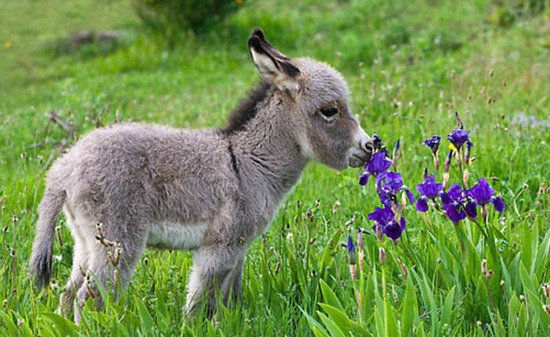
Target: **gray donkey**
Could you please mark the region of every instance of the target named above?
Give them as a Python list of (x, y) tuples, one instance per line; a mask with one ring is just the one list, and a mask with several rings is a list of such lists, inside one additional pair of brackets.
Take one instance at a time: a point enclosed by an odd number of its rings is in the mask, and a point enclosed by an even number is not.
[(44, 195), (38, 209), (39, 215), (30, 263), (30, 273), (39, 288), (48, 285), (52, 270), (52, 243), (58, 214), (63, 210), (74, 241), (74, 248), (72, 273), (60, 302), (61, 313), (70, 314), (74, 303), (74, 320), (79, 322), (81, 305), (91, 296), (102, 305), (98, 284), (106, 288), (127, 286), (139, 258), (147, 247), (176, 250), (194, 250), (193, 264), (189, 277), (185, 310), (190, 315), (201, 302), (212, 314), (218, 295), (226, 303), (240, 294), (244, 257), (253, 240), (266, 231), (284, 196), (297, 181), (309, 160), (314, 160), (337, 170), (364, 165), (371, 155), (371, 141), (350, 111), (348, 103), (348, 87), (341, 75), (329, 66), (308, 58), (289, 59), (269, 44), (260, 29), (255, 29), (247, 42), (251, 56), (261, 75), (261, 82), (240, 104), (230, 116), (227, 126), (221, 129), (188, 130), (141, 124), (119, 124), (95, 130), (84, 137), (52, 166), (48, 173)]

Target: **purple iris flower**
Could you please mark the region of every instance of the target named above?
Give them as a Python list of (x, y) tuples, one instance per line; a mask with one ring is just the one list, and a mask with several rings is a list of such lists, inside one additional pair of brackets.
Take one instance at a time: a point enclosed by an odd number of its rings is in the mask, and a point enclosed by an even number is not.
[(466, 200), (465, 194), (461, 187), (457, 184), (455, 184), (450, 187), (448, 192), (443, 193), (441, 196), (441, 200), (446, 213), (449, 218), (455, 223), (462, 220), (466, 217), (466, 213), (464, 207), (464, 203)]
[(400, 173), (386, 171), (377, 176), (376, 182), (377, 186), (377, 190), (381, 201), (386, 207), (391, 207), (392, 200), (395, 200), (396, 196), (400, 191), (404, 191), (408, 198), (410, 203), (414, 203), (414, 197), (412, 193), (408, 188), (403, 185), (402, 176)]
[(359, 184), (363, 186), (366, 185), (371, 175), (376, 176), (381, 173), (387, 170), (391, 166), (392, 162), (387, 157), (386, 152), (377, 152), (373, 154), (371, 159), (365, 166), (365, 170), (360, 176), (359, 180)]
[(373, 134), (372, 138), (372, 142), (374, 151), (379, 151), (381, 150), (383, 146), (381, 138), (378, 135), (374, 134)]
[(480, 205), (483, 206), (489, 203), (492, 203), (495, 209), (499, 213), (503, 211), (505, 206), (502, 198), (498, 196), (494, 196), (494, 191), (489, 184), (485, 178), (481, 178), (471, 189), (467, 191), (467, 195), (474, 200), (476, 205)]
[(421, 195), (417, 201), (416, 206), (417, 210), (421, 212), (426, 212), (428, 209), (428, 200), (431, 199), (433, 200), (439, 195), (443, 188), (443, 185), (440, 183), (436, 183), (434, 175), (429, 175), (424, 181), (424, 183), (417, 185), (417, 190)]
[(468, 135), (468, 131), (463, 129), (456, 129), (452, 131), (452, 132), (447, 138), (455, 147), (457, 150), (460, 149), (465, 142), (469, 141)]
[(375, 211), (368, 215), (368, 219), (375, 221), (375, 225), (373, 226), (373, 230), (377, 232), (381, 232), (387, 236), (395, 242), (401, 235), (406, 226), (406, 220), (402, 217), (397, 221), (394, 213), (391, 208), (386, 206), (387, 207), (383, 208), (376, 207)]
[(346, 245), (349, 263), (354, 265), (356, 262), (356, 251), (354, 243), (351, 237), (352, 236), (348, 236), (347, 243), (347, 247)]
[(440, 143), (441, 137), (439, 136), (434, 136), (430, 138), (424, 140), (423, 144), (429, 147), (434, 155), (435, 154), (436, 154), (438, 150)]

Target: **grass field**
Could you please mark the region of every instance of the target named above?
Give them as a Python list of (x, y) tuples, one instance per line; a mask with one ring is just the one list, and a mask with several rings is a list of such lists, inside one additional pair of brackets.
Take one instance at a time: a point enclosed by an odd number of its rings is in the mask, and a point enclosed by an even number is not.
[[(46, 2), (6, 0), (0, 6), (0, 222), (2, 228), (0, 255), (0, 335), (13, 336), (200, 336), (207, 335), (238, 336), (550, 336), (550, 278), (550, 150), (550, 3), (541, 13), (519, 15), (520, 9), (491, 0), (327, 1), (247, 1), (240, 10), (200, 39), (185, 33), (175, 49), (167, 49), (165, 43), (144, 31), (129, 1), (51, 0)], [(344, 244), (349, 234), (355, 240), (358, 228), (372, 229), (373, 223), (366, 218), (379, 204), (372, 182), (363, 188), (357, 183), (361, 170), (332, 171), (312, 162), (284, 203), (267, 234), (250, 248), (245, 267), (242, 299), (233, 307), (220, 309), (214, 321), (200, 318), (185, 322), (182, 312), (191, 254), (187, 252), (147, 251), (128, 290), (117, 303), (109, 298), (104, 311), (95, 311), (88, 304), (80, 327), (54, 313), (71, 268), (72, 244), (68, 229), (60, 222), (61, 244), (54, 242), (54, 281), (47, 290), (35, 292), (26, 275), (45, 171), (57, 157), (81, 135), (98, 126), (129, 120), (196, 128), (223, 126), (226, 116), (258, 78), (247, 51), (246, 40), (251, 29), (262, 26), (269, 40), (288, 56), (310, 56), (326, 62), (342, 72), (351, 86), (352, 106), (367, 132), (378, 134), (390, 148), (400, 138), (402, 147), (397, 167), (408, 187), (415, 193), (425, 167), (435, 174), (429, 149), (421, 143), (433, 134), (445, 137), (456, 127), (455, 112), (459, 113), (474, 143), (475, 163), (469, 167), (472, 182), (486, 176), (507, 205), (502, 215), (490, 210), (486, 225), (464, 220), (457, 226), (436, 212), (420, 213), (410, 204), (404, 214), (408, 226), (395, 247), (389, 239), (378, 241), (374, 235), (364, 235), (364, 269), (352, 280)], [(85, 30), (120, 30), (124, 34), (115, 46), (88, 45), (73, 50), (66, 45), (71, 33)], [(460, 181), (460, 172), (453, 168), (450, 181)], [(388, 254), (384, 265), (379, 260), (380, 247)], [(441, 163), (449, 144), (442, 140)], [(489, 272), (481, 273), (483, 259)]]

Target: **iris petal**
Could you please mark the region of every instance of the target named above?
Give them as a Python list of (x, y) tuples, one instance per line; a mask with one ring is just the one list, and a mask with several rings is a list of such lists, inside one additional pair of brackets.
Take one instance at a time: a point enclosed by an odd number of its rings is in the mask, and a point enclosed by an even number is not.
[(443, 187), (441, 183), (436, 183), (435, 178), (432, 174), (425, 179), (423, 184), (421, 184), (417, 185), (417, 191), (421, 194), (425, 196), (430, 199), (434, 198), (439, 194)]
[(466, 215), (464, 211), (456, 207), (450, 206), (445, 208), (447, 216), (449, 217), (451, 221), (455, 222), (459, 222), (461, 220), (465, 219)]
[(400, 236), (403, 230), (402, 231), (401, 225), (394, 221), (393, 221), (387, 225), (384, 229), (384, 234), (390, 238), (394, 241), (396, 241)]
[(464, 209), (468, 217), (472, 219), (475, 219), (477, 215), (477, 211), (475, 202), (473, 200), (469, 200), (465, 205)]
[(359, 180), (359, 184), (362, 186), (366, 185), (369, 179), (370, 175), (370, 174), (365, 172), (361, 174), (360, 173)]
[(386, 177), (388, 173), (389, 172), (386, 171), (382, 172), (376, 176), (376, 186), (379, 191), (382, 187), (382, 183), (383, 181)]
[(428, 208), (427, 198), (423, 196), (421, 196), (417, 201), (416, 205), (416, 209), (420, 212), (424, 212), (428, 211), (429, 207)]
[(347, 248), (348, 252), (355, 252), (355, 246), (353, 241), (351, 237), (352, 236), (348, 236), (347, 243)]
[(406, 225), (406, 220), (401, 216), (398, 223), (395, 219), (395, 215), (390, 206), (382, 208), (376, 207), (374, 212), (373, 212), (368, 215), (368, 219), (375, 221), (373, 228), (373, 230), (377, 232), (381, 232), (390, 238), (395, 242), (400, 236)]
[(499, 197), (495, 197), (491, 198), (491, 202), (492, 202), (494, 207), (497, 212), (502, 213), (505, 207), (503, 200), (500, 196)]
[(404, 217), (401, 217), (400, 224), (401, 222), (401, 231), (403, 231), (406, 227), (406, 221)]
[(386, 171), (391, 165), (391, 161), (386, 157), (386, 153), (384, 152), (376, 152), (372, 157), (368, 164), (366, 165), (366, 169), (369, 173), (373, 174), (377, 174)]
[(478, 205), (484, 205), (490, 202), (491, 198), (494, 194), (494, 190), (490, 186), (485, 178), (481, 178), (467, 193), (476, 201)]
[(410, 189), (404, 188), (405, 192), (406, 192), (407, 196), (408, 199), (411, 204), (414, 202), (414, 197), (413, 193), (409, 190)]

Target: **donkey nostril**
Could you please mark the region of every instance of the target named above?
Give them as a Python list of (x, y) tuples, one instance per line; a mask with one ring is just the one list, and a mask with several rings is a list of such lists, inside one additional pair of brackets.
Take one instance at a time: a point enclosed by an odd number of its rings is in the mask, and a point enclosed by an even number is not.
[(373, 152), (374, 148), (373, 147), (370, 143), (366, 143), (368, 144), (365, 144), (365, 147), (368, 152)]
[(373, 146), (371, 142), (367, 141), (367, 142), (361, 144), (361, 148), (365, 151), (371, 153), (373, 152)]

